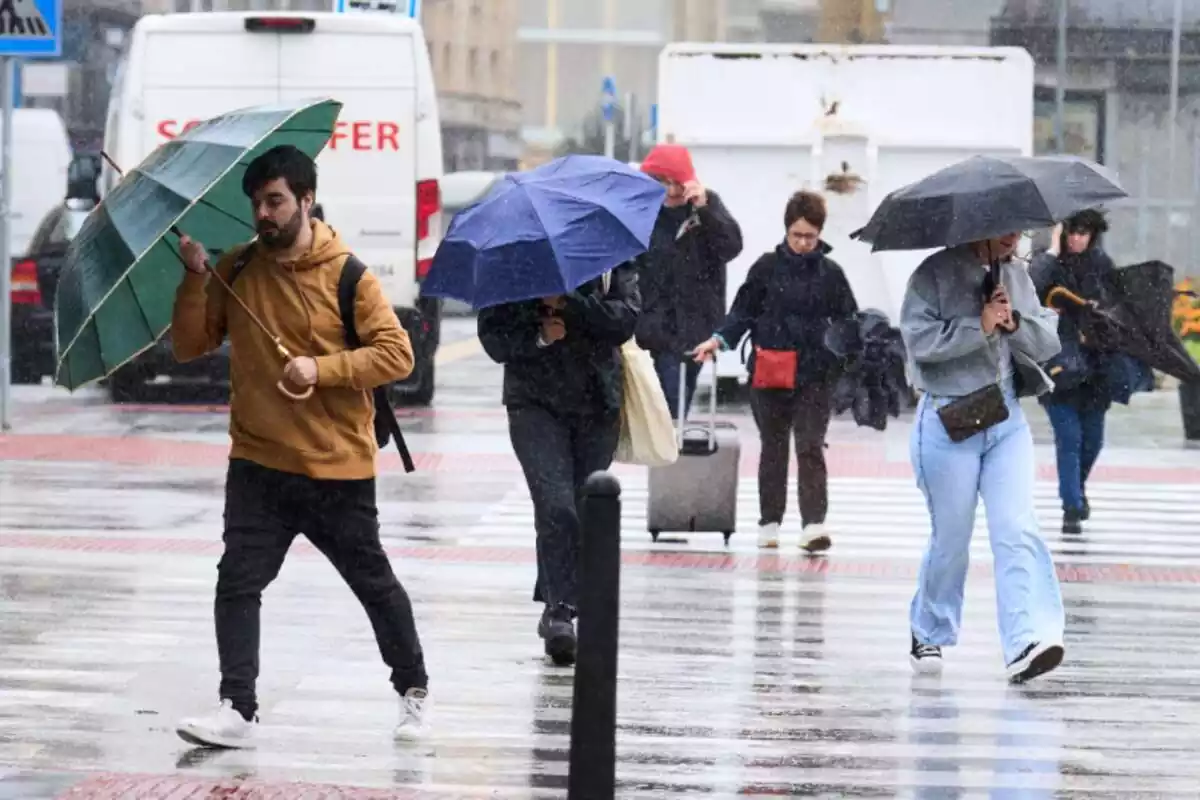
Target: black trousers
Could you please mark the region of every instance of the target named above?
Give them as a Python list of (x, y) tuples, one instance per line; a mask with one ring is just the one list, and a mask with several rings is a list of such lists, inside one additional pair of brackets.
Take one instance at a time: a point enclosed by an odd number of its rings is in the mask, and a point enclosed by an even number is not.
[(410, 600), (394, 573), (380, 540), (374, 480), (331, 481), (280, 472), (243, 460), (230, 461), (226, 489), (224, 553), (219, 563), (214, 614), (221, 672), (220, 696), (247, 717), (257, 710), (255, 687), (259, 671), (260, 611), (262, 593), (278, 574), (293, 540), (301, 532), (331, 561), (367, 612), (384, 662), (392, 669), (391, 683), (401, 695), (411, 688), (426, 688), (428, 682)]
[(791, 438), (795, 438), (798, 479), (799, 506), (803, 526), (825, 523), (828, 505), (827, 470), (824, 453), (825, 441), (831, 417), (833, 384), (827, 382), (813, 382), (799, 385), (794, 391), (753, 389), (751, 396), (753, 415), (760, 433), (761, 449), (758, 478), (760, 503), (760, 523), (782, 523), (787, 503), (787, 483)]
[(592, 472), (609, 469), (619, 437), (619, 419), (614, 415), (569, 417), (556, 415), (541, 407), (528, 406), (508, 409), (509, 429), (514, 451), (522, 467), (534, 507), (538, 571), (533, 601), (577, 610), (577, 566), (580, 537), (580, 509), (584, 484)]

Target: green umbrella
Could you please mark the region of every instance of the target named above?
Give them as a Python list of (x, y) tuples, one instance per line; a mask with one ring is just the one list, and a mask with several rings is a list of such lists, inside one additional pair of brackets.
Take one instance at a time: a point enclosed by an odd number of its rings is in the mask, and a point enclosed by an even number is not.
[(158, 148), (119, 183), (91, 213), (70, 245), (55, 295), (56, 383), (71, 390), (108, 376), (157, 342), (170, 327), (175, 292), (183, 277), (178, 238), (183, 232), (218, 253), (252, 239), (256, 234), (250, 203), (243, 193), (241, 183), (245, 169), (254, 158), (277, 145), (294, 145), (314, 159), (331, 137), (342, 103), (326, 99), (242, 109), (211, 119)]

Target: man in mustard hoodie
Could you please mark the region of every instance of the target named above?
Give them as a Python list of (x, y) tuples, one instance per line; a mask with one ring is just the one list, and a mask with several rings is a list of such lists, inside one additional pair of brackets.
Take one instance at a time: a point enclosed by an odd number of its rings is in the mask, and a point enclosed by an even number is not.
[[(414, 367), (410, 341), (373, 275), (365, 272), (357, 286), (354, 323), (363, 346), (350, 351), (338, 310), (337, 283), (350, 252), (331, 227), (311, 217), (317, 178), (314, 162), (295, 147), (281, 146), (262, 154), (247, 167), (242, 188), (251, 201), (258, 234), (256, 242), (223, 255), (214, 270), (227, 280), (238, 264), (235, 291), (296, 358), (282, 366), (273, 343), (218, 281), (210, 279), (204, 246), (185, 237), (179, 244), (186, 271), (176, 296), (171, 335), (177, 360), (199, 359), (229, 339), (232, 396), (230, 422), (232, 444), (225, 496), (224, 553), (219, 563), (214, 613), (221, 674), (220, 707), (209, 716), (184, 720), (176, 731), (187, 742), (208, 747), (247, 748), (255, 746), (260, 596), (277, 575), (293, 539), (301, 532), (332, 562), (366, 610), (401, 703), (396, 739), (410, 739), (421, 735), (428, 682), (410, 600), (393, 571), (380, 541), (375, 483), (374, 388), (406, 377)], [(276, 386), (282, 377), (295, 391), (315, 388), (306, 400), (289, 399)]]

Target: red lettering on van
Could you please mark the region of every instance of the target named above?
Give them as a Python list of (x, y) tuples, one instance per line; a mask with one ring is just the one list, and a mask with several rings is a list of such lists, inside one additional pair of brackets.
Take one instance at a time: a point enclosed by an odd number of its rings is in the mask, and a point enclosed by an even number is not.
[(201, 124), (202, 120), (187, 120), (180, 128), (180, 120), (168, 119), (159, 122), (156, 127), (158, 133), (161, 138), (169, 140), (175, 138), (185, 132)]
[(331, 150), (338, 150), (340, 146), (348, 145), (350, 150), (361, 151), (396, 151), (400, 150), (399, 139), (400, 126), (396, 123), (388, 121), (349, 121), (339, 120), (330, 139), (329, 146)]
[[(400, 148), (400, 124), (390, 121), (338, 121), (329, 142), (330, 150), (348, 149), (356, 151), (385, 151), (398, 152)], [(156, 130), (161, 140), (170, 140), (201, 124), (202, 120), (189, 120), (165, 119), (157, 123)]]

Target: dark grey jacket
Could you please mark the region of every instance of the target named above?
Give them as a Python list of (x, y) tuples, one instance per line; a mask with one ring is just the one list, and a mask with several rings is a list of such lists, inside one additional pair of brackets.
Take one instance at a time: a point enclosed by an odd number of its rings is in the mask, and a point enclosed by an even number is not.
[(567, 304), (561, 313), (567, 333), (562, 340), (541, 348), (537, 342), (541, 328), (539, 300), (510, 304), (480, 310), (477, 322), (478, 336), (487, 355), (504, 366), (503, 401), (507, 407), (538, 406), (560, 416), (581, 417), (614, 416), (619, 413), (623, 398), (623, 371), (619, 347), (632, 337), (641, 307), (636, 268), (630, 264), (615, 269), (607, 295), (599, 278), (567, 295)]

